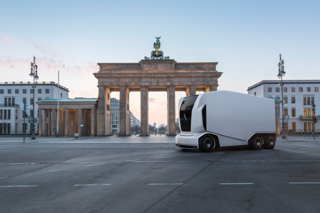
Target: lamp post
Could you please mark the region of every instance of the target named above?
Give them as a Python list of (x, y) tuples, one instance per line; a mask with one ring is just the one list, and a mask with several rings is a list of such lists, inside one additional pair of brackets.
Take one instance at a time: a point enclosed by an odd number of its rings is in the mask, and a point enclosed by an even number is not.
[(287, 73), (284, 70), (284, 60), (282, 60), (281, 55), (280, 53), (280, 60), (278, 64), (278, 71), (279, 71), (278, 75), (277, 75), (280, 80), (281, 78), (281, 82), (280, 84), (281, 88), (282, 104), (282, 139), (286, 139), (286, 135), (284, 129), (285, 125), (284, 120), (284, 108), (283, 103), (284, 105), (283, 101), (284, 97), (283, 96), (283, 84), (282, 77)]
[(29, 75), (32, 77), (33, 77), (33, 86), (32, 84), (33, 92), (33, 112), (31, 126), (31, 130), (32, 134), (31, 139), (36, 139), (35, 134), (35, 121), (34, 117), (35, 113), (35, 90), (36, 86), (35, 83), (38, 79), (39, 78), (37, 72), (37, 66), (35, 62), (35, 55), (33, 58), (33, 62), (31, 62), (31, 71)]

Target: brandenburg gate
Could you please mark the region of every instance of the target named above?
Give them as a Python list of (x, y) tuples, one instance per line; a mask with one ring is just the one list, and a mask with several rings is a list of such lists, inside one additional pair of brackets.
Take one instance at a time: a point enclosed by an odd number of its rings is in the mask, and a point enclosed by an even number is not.
[(175, 136), (175, 91), (185, 91), (187, 96), (196, 95), (196, 91), (203, 91), (205, 92), (216, 91), (218, 87), (218, 79), (222, 73), (216, 70), (217, 62), (185, 63), (178, 63), (174, 60), (164, 56), (160, 48), (159, 36), (154, 44), (154, 50), (151, 54), (151, 57), (146, 57), (138, 63), (98, 63), (99, 67), (99, 71), (93, 75), (98, 79), (98, 86), (99, 90), (97, 112), (97, 136), (107, 136), (111, 134), (110, 103), (110, 93), (114, 91), (120, 91), (120, 136), (126, 136), (130, 134), (129, 111), (129, 95), (130, 91), (141, 91), (141, 136), (148, 136), (148, 91), (167, 91), (167, 130), (169, 136)]

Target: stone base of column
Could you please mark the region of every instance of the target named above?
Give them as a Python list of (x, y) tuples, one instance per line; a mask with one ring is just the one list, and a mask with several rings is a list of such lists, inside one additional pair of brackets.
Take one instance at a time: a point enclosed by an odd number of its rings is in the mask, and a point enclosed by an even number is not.
[(177, 135), (173, 134), (170, 134), (166, 136), (172, 137), (175, 137)]

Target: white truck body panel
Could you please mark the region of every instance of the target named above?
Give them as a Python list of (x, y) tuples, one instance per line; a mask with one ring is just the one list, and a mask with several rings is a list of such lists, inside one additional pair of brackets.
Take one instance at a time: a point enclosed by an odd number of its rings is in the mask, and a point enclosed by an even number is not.
[[(191, 126), (189, 131), (183, 131), (181, 124), (186, 119), (181, 108), (182, 102), (187, 99), (181, 98), (179, 101), (179, 114), (181, 134), (176, 136), (176, 145), (181, 145), (198, 147), (198, 140), (203, 134), (210, 133), (215, 135), (219, 138), (220, 146), (247, 145), (250, 138), (256, 133), (276, 133), (275, 108), (275, 102), (271, 99), (240, 93), (228, 91), (215, 91), (198, 95), (193, 105), (191, 117)], [(206, 129), (204, 129), (202, 112), (204, 106), (206, 106)], [(183, 116), (181, 117), (181, 111)]]

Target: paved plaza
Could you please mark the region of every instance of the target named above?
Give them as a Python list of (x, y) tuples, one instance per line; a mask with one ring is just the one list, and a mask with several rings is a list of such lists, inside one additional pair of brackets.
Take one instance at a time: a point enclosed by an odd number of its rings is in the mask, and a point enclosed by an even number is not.
[(40, 137), (33, 141), (28, 138), (24, 144), (21, 137), (0, 137), (0, 212), (26, 212), (30, 213), (57, 212), (213, 212), (320, 212), (319, 198), (320, 194), (320, 140), (313, 141), (312, 137), (294, 138), (287, 140), (279, 140), (274, 150), (252, 150), (245, 146), (237, 147), (221, 148), (208, 153), (203, 153), (198, 150), (181, 150), (174, 145), (174, 137), (158, 136), (142, 137), (133, 136), (129, 137), (85, 137), (78, 139), (69, 137), (53, 138)]

